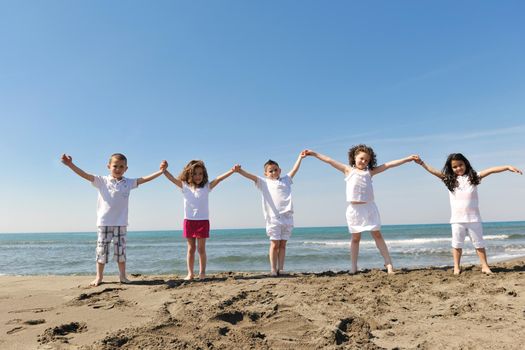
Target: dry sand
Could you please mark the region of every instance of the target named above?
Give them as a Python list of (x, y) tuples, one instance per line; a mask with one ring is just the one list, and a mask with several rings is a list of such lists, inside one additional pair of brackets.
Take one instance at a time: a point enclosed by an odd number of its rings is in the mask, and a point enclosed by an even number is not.
[(489, 276), (481, 273), (478, 266), (467, 266), (461, 276), (453, 276), (451, 268), (431, 268), (401, 271), (392, 276), (378, 270), (366, 271), (353, 276), (346, 273), (296, 274), (276, 278), (250, 273), (225, 273), (215, 275), (204, 281), (186, 282), (172, 276), (134, 276), (132, 285), (123, 285), (116, 282), (117, 276), (108, 276), (102, 285), (90, 288), (86, 286), (91, 280), (90, 276), (0, 276), (0, 349), (318, 349), (523, 349), (525, 345), (525, 259), (493, 265), (494, 274)]

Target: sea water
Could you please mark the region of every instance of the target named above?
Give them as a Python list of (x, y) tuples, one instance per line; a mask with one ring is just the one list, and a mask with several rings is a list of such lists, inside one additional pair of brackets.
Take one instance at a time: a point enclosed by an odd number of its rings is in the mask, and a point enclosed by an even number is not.
[[(96, 231), (91, 232), (0, 234), (0, 275), (93, 275), (95, 270)], [(290, 272), (346, 271), (350, 269), (350, 235), (345, 227), (308, 227), (295, 229), (287, 245), (285, 268)], [(422, 225), (383, 225), (382, 232), (390, 251), (395, 268), (409, 268), (452, 265), (450, 224), (426, 224)], [(269, 242), (264, 229), (213, 229), (206, 244), (208, 260), (207, 273), (231, 271), (262, 272), (269, 270), (268, 254)], [(180, 230), (167, 231), (145, 231), (127, 232), (127, 273), (150, 274), (186, 274), (186, 242)], [(489, 263), (525, 256), (525, 222), (500, 222), (483, 224)], [(359, 269), (383, 268), (383, 261), (369, 233), (363, 233), (359, 253)], [(466, 264), (479, 262), (472, 244), (467, 237), (462, 262)], [(110, 261), (106, 268), (106, 274), (116, 274), (118, 270), (114, 262)], [(195, 265), (198, 272), (198, 254)]]

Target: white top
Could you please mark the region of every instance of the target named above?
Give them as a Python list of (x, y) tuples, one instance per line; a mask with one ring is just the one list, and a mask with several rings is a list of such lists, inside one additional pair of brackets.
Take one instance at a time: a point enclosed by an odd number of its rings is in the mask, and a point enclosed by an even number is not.
[(353, 167), (347, 177), (345, 177), (346, 185), (346, 198), (347, 202), (374, 202), (374, 196), (372, 182), (372, 177), (369, 170), (364, 171), (354, 168)]
[(481, 222), (481, 218), (479, 208), (477, 186), (471, 184), (467, 175), (457, 176), (458, 186), (454, 190), (454, 192), (449, 192), (451, 211), (451, 216), (450, 223), (460, 223)]
[(184, 198), (184, 218), (190, 220), (209, 220), (209, 193), (211, 190), (208, 182), (204, 187), (192, 187), (183, 182), (181, 190), (183, 194)]
[(107, 176), (95, 176), (92, 185), (98, 189), (97, 210), (97, 226), (128, 226), (128, 208), (130, 191), (138, 186), (137, 179), (131, 179), (123, 177), (122, 179), (118, 180), (109, 175)]
[(291, 192), (291, 186), (293, 182), (290, 176), (287, 175), (276, 180), (261, 177), (257, 177), (256, 186), (262, 193), (262, 202), (264, 215), (267, 223), (278, 220), (283, 216), (291, 216), (293, 213), (293, 208)]

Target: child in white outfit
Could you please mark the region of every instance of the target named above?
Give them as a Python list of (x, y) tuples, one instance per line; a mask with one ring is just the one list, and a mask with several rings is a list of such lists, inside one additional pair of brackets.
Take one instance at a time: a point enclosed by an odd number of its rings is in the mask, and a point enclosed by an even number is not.
[(481, 263), (482, 272), (489, 274), (492, 273), (488, 264), (487, 260), (480, 213), (479, 209), (477, 187), (482, 179), (491, 174), (506, 171), (510, 171), (522, 174), (521, 170), (509, 165), (489, 168), (477, 173), (474, 170), (465, 156), (460, 153), (452, 153), (448, 157), (442, 171), (437, 170), (423, 162), (420, 158), (415, 161), (430, 173), (442, 180), (448, 188), (451, 208), (452, 249), (454, 264), (454, 275), (460, 274), (461, 270), (460, 265), (462, 250), (467, 233), (468, 234), (475, 248)]
[(111, 156), (107, 166), (110, 171), (110, 175), (106, 176), (96, 176), (85, 172), (74, 164), (71, 156), (63, 154), (61, 158), (62, 162), (78, 175), (92, 183), (98, 190), (97, 213), (97, 220), (98, 234), (96, 255), (97, 267), (96, 278), (91, 282), (90, 286), (97, 286), (102, 282), (105, 264), (109, 262), (109, 247), (112, 240), (114, 247), (114, 259), (118, 262), (120, 283), (129, 283), (126, 274), (126, 237), (128, 221), (128, 207), (130, 191), (139, 185), (150, 181), (161, 175), (167, 167), (166, 161), (163, 161), (160, 166), (160, 170), (148, 176), (134, 179), (125, 178), (123, 175), (128, 170), (126, 157), (123, 154), (117, 153)]
[(365, 145), (358, 145), (353, 147), (349, 151), (349, 165), (344, 164), (334, 160), (326, 156), (310, 150), (307, 151), (307, 155), (313, 156), (337, 169), (345, 174), (347, 207), (346, 215), (349, 231), (352, 235), (351, 244), (351, 254), (352, 266), (350, 272), (352, 274), (357, 272), (357, 263), (361, 236), (361, 232), (366, 231), (371, 231), (371, 234), (375, 241), (376, 245), (384, 259), (384, 263), (389, 274), (395, 273), (393, 267), (387, 246), (381, 234), (380, 229), (381, 225), (380, 216), (376, 205), (374, 201), (374, 196), (371, 177), (386, 170), (417, 159), (417, 155), (412, 155), (405, 158), (388, 162), (376, 167), (376, 156), (372, 148)]
[(265, 177), (259, 177), (243, 170), (239, 164), (234, 167), (234, 171), (253, 181), (262, 194), (262, 201), (263, 211), (266, 223), (266, 232), (270, 239), (269, 257), (272, 277), (284, 273), (284, 266), (286, 250), (286, 243), (290, 239), (293, 228), (293, 206), (291, 192), (292, 179), (299, 169), (302, 160), (306, 155), (304, 150), (298, 157), (294, 166), (290, 172), (281, 178), (281, 170), (277, 162), (270, 160), (265, 163), (264, 168)]

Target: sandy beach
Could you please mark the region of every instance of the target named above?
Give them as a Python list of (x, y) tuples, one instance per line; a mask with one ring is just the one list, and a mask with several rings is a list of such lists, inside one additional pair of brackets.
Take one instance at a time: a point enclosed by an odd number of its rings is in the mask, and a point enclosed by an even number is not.
[(393, 277), (380, 270), (368, 270), (353, 276), (343, 272), (295, 273), (276, 278), (250, 273), (225, 273), (214, 275), (203, 281), (184, 282), (179, 276), (132, 276), (134, 284), (124, 285), (116, 282), (117, 276), (107, 276), (105, 282), (97, 287), (87, 287), (91, 276), (0, 276), (0, 349), (302, 349), (521, 349), (525, 341), (525, 259), (493, 265), (494, 275), (483, 275), (478, 266), (465, 266), (461, 276), (453, 276), (451, 268), (429, 268), (399, 271)]

